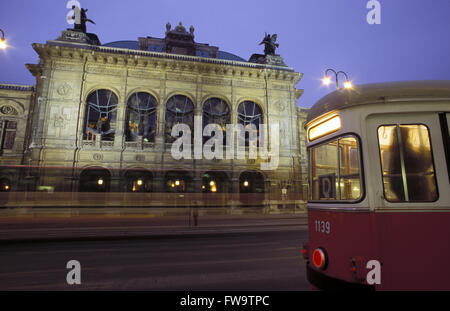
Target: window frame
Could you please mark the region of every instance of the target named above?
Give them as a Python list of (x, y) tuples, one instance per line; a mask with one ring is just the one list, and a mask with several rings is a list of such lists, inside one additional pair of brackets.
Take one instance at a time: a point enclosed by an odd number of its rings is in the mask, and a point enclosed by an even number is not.
[(450, 112), (441, 112), (443, 113), (439, 113), (440, 129), (441, 129), (442, 139), (447, 168), (448, 178), (450, 183)]
[[(17, 119), (13, 118), (1, 118), (0, 121), (0, 155), (1, 155), (6, 151), (11, 152), (15, 149), (17, 134), (18, 127), (19, 123)], [(8, 138), (8, 134), (11, 134), (12, 138), (10, 138)], [(14, 127), (10, 127), (10, 124), (14, 124)], [(10, 142), (8, 139), (12, 140)], [(7, 144), (11, 143), (11, 145)]]
[[(416, 122), (418, 123), (397, 123), (381, 124), (377, 126), (376, 131), (377, 142), (378, 156), (379, 166), (381, 175), (381, 181), (383, 192), (383, 200), (391, 204), (415, 204), (420, 203), (424, 204), (437, 202), (440, 198), (439, 185), (437, 175), (435, 160), (433, 150), (433, 145), (431, 131), (428, 125), (424, 123)], [(409, 200), (409, 191), (407, 186), (406, 190), (408, 191), (408, 200), (406, 200), (406, 194), (405, 196), (405, 200), (393, 201), (386, 199), (386, 191), (384, 183), (383, 172), (383, 168), (381, 152), (379, 136), (379, 128), (384, 127), (394, 126), (397, 130), (402, 126), (414, 125), (418, 126), (422, 125), (426, 128), (430, 144), (431, 159), (433, 166), (434, 178), (436, 189), (436, 199), (432, 201), (415, 201)], [(406, 182), (407, 175), (403, 168), (401, 169), (402, 179), (402, 185), (405, 180)], [(401, 163), (401, 167), (404, 167), (404, 156), (401, 156), (400, 159)], [(403, 147), (402, 140), (397, 140), (398, 145), (399, 143), (399, 148)], [(406, 188), (403, 188), (404, 193)]]
[[(309, 188), (308, 203), (331, 204), (357, 204), (362, 202), (366, 198), (367, 192), (366, 194), (365, 172), (364, 168), (363, 147), (362, 141), (360, 137), (357, 133), (353, 132), (346, 132), (340, 134), (336, 136), (331, 137), (325, 140), (309, 146), (307, 149), (308, 155), (309, 179)], [(359, 198), (355, 200), (312, 200), (313, 191), (312, 156), (312, 149), (325, 145), (334, 140), (338, 141), (341, 138), (348, 137), (351, 136), (355, 138), (357, 142), (358, 150), (358, 159), (359, 169), (360, 183), (361, 187), (360, 188), (361, 194)], [(337, 144), (336, 149), (338, 167), (337, 168), (338, 173), (336, 176), (337, 179), (341, 179), (340, 174), (340, 159), (339, 144)]]
[[(206, 100), (203, 104), (202, 109), (202, 128), (204, 129), (207, 125), (211, 124), (226, 125), (230, 123), (231, 121), (231, 110), (229, 104), (224, 100), (220, 98), (216, 97), (211, 97)], [(212, 107), (211, 109), (212, 104), (214, 104), (213, 100), (220, 100), (218, 101), (224, 105), (227, 109), (226, 113), (218, 114), (215, 113), (211, 111)], [(207, 121), (211, 121), (211, 119), (213, 119), (212, 121), (217, 121), (217, 119), (222, 119), (226, 118), (227, 119), (225, 123), (224, 124), (214, 123), (208, 122), (210, 123), (206, 123), (205, 118), (205, 114), (209, 120)], [(210, 109), (208, 110), (205, 109), (207, 104), (208, 104)]]
[[(139, 136), (139, 129), (141, 126), (141, 117), (149, 119), (154, 118), (154, 124), (151, 124), (149, 130), (154, 129), (153, 136), (150, 130), (149, 136), (153, 138), (153, 139), (148, 140), (148, 143), (154, 143), (156, 138), (157, 124), (157, 111), (158, 103), (156, 98), (151, 93), (143, 91), (139, 91), (134, 93), (130, 95), (127, 101), (125, 113), (125, 142), (137, 142), (137, 137), (135, 140), (129, 139), (126, 131), (130, 131), (130, 139), (132, 136), (132, 132), (129, 126), (130, 116), (133, 114), (137, 115), (139, 120), (138, 129), (138, 138)], [(138, 98), (139, 94), (143, 94), (148, 95), (148, 101), (145, 105), (150, 106), (153, 102), (154, 106), (148, 108), (141, 108), (137, 99), (135, 103), (134, 107), (131, 102), (133, 98)], [(144, 137), (144, 135), (141, 136)]]
[[(94, 130), (97, 132), (91, 131), (96, 135), (100, 135), (100, 141), (114, 141), (116, 136), (117, 126), (117, 118), (119, 103), (119, 98), (115, 92), (106, 88), (101, 89), (96, 89), (92, 91), (87, 95), (86, 100), (86, 105), (84, 117), (83, 140), (90, 140), (89, 137), (88, 129)], [(94, 129), (89, 127), (89, 118), (91, 109), (96, 111), (99, 115), (100, 120), (102, 115), (106, 114), (108, 117), (108, 122), (110, 127), (109, 131), (103, 131), (98, 129)], [(108, 101), (105, 106), (100, 104), (99, 100), (99, 91), (105, 91), (109, 92)], [(116, 127), (112, 128), (111, 123), (111, 118), (109, 118), (112, 113), (115, 117), (114, 121)], [(109, 104), (113, 96), (115, 96), (116, 104), (110, 106)], [(92, 95), (96, 99), (96, 103), (90, 103), (89, 100)], [(112, 139), (106, 139), (106, 136), (112, 134)], [(101, 109), (107, 109), (107, 112), (102, 112)], [(95, 141), (95, 135), (93, 140)], [(97, 124), (99, 122), (97, 119)]]
[[(186, 116), (192, 117), (192, 124), (190, 128), (192, 134), (194, 132), (195, 110), (195, 103), (190, 97), (183, 94), (176, 94), (169, 97), (165, 103), (165, 107), (164, 132), (164, 143), (168, 144), (172, 144), (176, 139), (171, 134), (173, 127), (180, 118), (181, 120), (181, 124), (187, 124), (183, 122)], [(183, 112), (181, 114), (173, 109), (169, 109), (168, 105), (170, 102), (175, 100), (175, 97), (185, 97), (185, 104), (183, 108)], [(169, 113), (175, 117), (175, 122), (169, 130), (168, 123), (168, 115)], [(187, 112), (186, 109), (187, 99), (192, 106), (192, 110)], [(194, 135), (191, 135), (191, 143), (194, 139)], [(172, 141), (169, 140), (170, 137), (173, 137)], [(176, 101), (174, 104), (176, 105)]]
[[(256, 128), (257, 142), (257, 146), (259, 146), (260, 142), (260, 133), (261, 129), (260, 126), (265, 123), (264, 122), (264, 112), (263, 108), (259, 104), (254, 101), (250, 100), (244, 100), (238, 104), (236, 111), (237, 119), (237, 124), (242, 124), (244, 128), (249, 124), (254, 124)], [(253, 103), (253, 115), (251, 116), (247, 115), (246, 108), (245, 110), (245, 106), (246, 102)], [(245, 146), (246, 148), (250, 147), (250, 138), (245, 135)], [(258, 107), (260, 111), (260, 112), (259, 116), (254, 114), (256, 105)], [(239, 112), (241, 105), (243, 105), (244, 109), (243, 107), (244, 112), (242, 113)], [(260, 121), (257, 125), (253, 122), (258, 119), (258, 117)], [(247, 120), (251, 117), (250, 121)]]
[[(226, 148), (226, 139), (227, 135), (226, 126), (231, 123), (231, 110), (230, 106), (227, 101), (221, 98), (217, 97), (210, 97), (203, 103), (202, 108), (202, 134), (205, 128), (205, 127), (211, 124), (216, 124), (222, 127), (223, 137), (223, 147)], [(218, 114), (212, 112), (212, 105), (219, 103), (226, 108), (226, 113)], [(210, 136), (203, 136), (203, 144), (211, 138)], [(210, 109), (206, 110), (206, 105), (208, 105)], [(217, 123), (216, 121), (226, 121), (221, 123)], [(206, 119), (213, 122), (207, 123)], [(217, 100), (219, 102), (213, 102)]]

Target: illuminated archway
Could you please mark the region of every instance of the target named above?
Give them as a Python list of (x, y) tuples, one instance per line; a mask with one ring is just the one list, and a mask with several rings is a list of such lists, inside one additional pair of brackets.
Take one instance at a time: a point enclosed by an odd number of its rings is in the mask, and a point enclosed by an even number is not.
[(88, 168), (82, 171), (80, 175), (79, 186), (79, 192), (109, 192), (110, 188), (111, 175), (109, 171), (106, 169), (98, 167), (93, 168)]

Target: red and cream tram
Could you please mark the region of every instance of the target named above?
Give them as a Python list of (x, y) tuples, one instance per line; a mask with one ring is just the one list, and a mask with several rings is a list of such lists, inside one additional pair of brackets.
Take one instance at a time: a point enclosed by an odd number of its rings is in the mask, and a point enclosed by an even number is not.
[(310, 194), (307, 206), (308, 211), (309, 239), (303, 246), (303, 254), (307, 262), (307, 278), (314, 288), (323, 289), (414, 290), (450, 290), (450, 141), (449, 137), (450, 113), (450, 81), (408, 81), (362, 85), (336, 91), (324, 97), (311, 108), (306, 124), (308, 143)]

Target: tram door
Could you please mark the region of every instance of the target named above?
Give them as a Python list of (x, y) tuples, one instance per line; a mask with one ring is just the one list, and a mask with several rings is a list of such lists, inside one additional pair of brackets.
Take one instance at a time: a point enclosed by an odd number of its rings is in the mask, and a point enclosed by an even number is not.
[(385, 289), (414, 289), (435, 287), (437, 284), (447, 282), (448, 275), (437, 273), (430, 278), (436, 258), (430, 255), (430, 250), (448, 248), (442, 252), (446, 262), (450, 262), (450, 252), (447, 239), (450, 235), (450, 213), (448, 209), (450, 200), (448, 171), (445, 156), (442, 132), (439, 113), (424, 113), (375, 114), (367, 117), (367, 147), (365, 163), (367, 168), (366, 174), (370, 204), (374, 211), (374, 225), (376, 229), (376, 248), (375, 253), (383, 266), (381, 287)]

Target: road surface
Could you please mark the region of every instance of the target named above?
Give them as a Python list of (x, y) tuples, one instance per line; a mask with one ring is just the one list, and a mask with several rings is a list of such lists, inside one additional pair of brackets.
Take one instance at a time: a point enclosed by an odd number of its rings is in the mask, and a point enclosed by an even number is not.
[[(305, 276), (305, 262), (301, 255), (301, 246), (307, 237), (307, 226), (301, 226), (294, 229), (254, 232), (207, 233), (199, 235), (158, 236), (138, 239), (98, 240), (83, 240), (7, 243), (0, 246), (0, 290), (170, 290), (190, 291), (194, 290), (207, 291), (286, 291), (309, 290), (309, 286)], [(81, 285), (68, 285), (66, 279), (69, 271), (65, 266), (69, 260), (78, 260), (81, 266)]]

